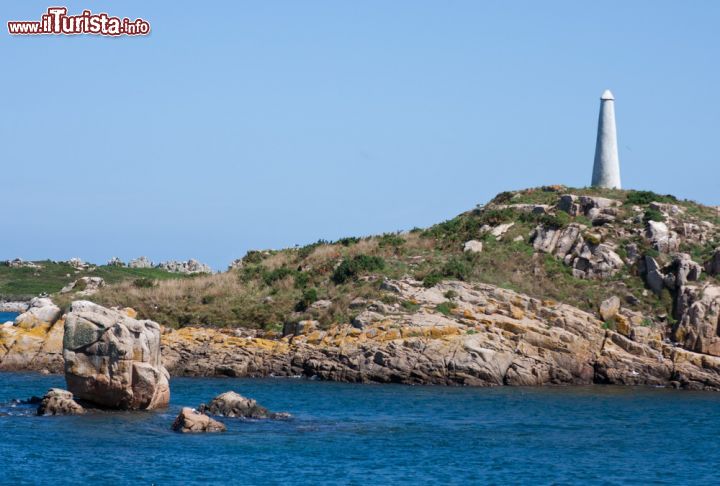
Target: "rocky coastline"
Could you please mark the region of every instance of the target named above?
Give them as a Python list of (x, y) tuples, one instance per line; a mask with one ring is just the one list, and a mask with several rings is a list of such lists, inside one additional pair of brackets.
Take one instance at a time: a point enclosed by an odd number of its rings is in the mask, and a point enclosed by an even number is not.
[[(316, 322), (306, 322), (287, 330), (285, 337), (279, 333), (187, 327), (177, 330), (158, 326), (162, 365), (172, 376), (297, 377), (358, 383), (391, 383), (482, 386), (526, 386), (603, 384), (660, 386), (701, 390), (720, 390), (720, 357), (683, 348), (615, 302), (606, 303), (604, 312), (618, 322), (617, 330), (608, 329), (604, 322), (591, 314), (566, 304), (541, 300), (490, 285), (448, 281), (429, 288), (411, 279), (385, 281), (382, 288), (416, 304), (413, 311), (370, 302), (353, 323), (320, 330)], [(0, 370), (61, 373), (67, 370), (67, 352), (63, 360), (63, 341), (70, 329), (78, 327), (78, 312), (91, 310), (97, 321), (105, 318), (107, 326), (137, 316), (132, 309), (105, 309), (89, 302), (75, 302), (71, 313), (63, 315), (50, 299), (41, 299), (13, 325), (0, 327)], [(438, 304), (448, 303), (448, 294), (454, 296), (445, 313), (437, 310)], [(690, 316), (684, 325), (691, 330)]]

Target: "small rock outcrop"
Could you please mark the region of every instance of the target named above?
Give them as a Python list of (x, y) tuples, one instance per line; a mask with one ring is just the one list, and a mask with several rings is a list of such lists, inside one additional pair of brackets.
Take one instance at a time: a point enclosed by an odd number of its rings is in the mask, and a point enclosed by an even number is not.
[(705, 269), (708, 274), (714, 276), (720, 274), (720, 248), (716, 248), (713, 254), (709, 260), (704, 263)]
[(169, 399), (169, 374), (161, 363), (160, 344), (161, 329), (157, 323), (147, 320), (137, 320), (120, 311), (108, 309), (87, 301), (74, 301), (64, 323), (63, 355), (65, 362), (65, 376), (69, 390), (77, 397), (107, 408), (136, 410), (161, 408), (167, 406)]
[(78, 257), (74, 257), (66, 262), (76, 270), (83, 270), (88, 269), (91, 265), (80, 258)]
[(129, 268), (135, 268), (139, 269), (146, 268), (152, 268), (154, 263), (145, 256), (141, 256), (141, 257), (131, 260), (128, 265)]
[(602, 320), (607, 321), (613, 319), (617, 316), (620, 310), (620, 300), (617, 296), (613, 296), (606, 300), (601, 303), (599, 310)]
[(84, 276), (72, 282), (61, 289), (60, 293), (67, 293), (75, 291), (81, 296), (88, 296), (97, 293), (101, 288), (105, 286), (105, 280), (101, 277), (92, 277)]
[(12, 268), (30, 268), (37, 269), (42, 268), (42, 266), (33, 262), (23, 260), (19, 258), (14, 259), (5, 261), (4, 264)]
[(226, 426), (220, 422), (212, 418), (189, 407), (184, 406), (172, 425), (172, 430), (182, 433), (220, 432), (226, 431)]
[(677, 233), (670, 231), (665, 223), (651, 220), (647, 222), (645, 232), (647, 238), (656, 250), (662, 253), (670, 253), (678, 250), (680, 241), (679, 241)]
[(46, 416), (65, 415), (79, 415), (85, 413), (85, 409), (73, 399), (73, 395), (71, 392), (57, 388), (51, 388), (43, 397), (37, 409), (37, 414)]
[(10, 301), (8, 302), (0, 302), (0, 312), (4, 312), (23, 313), (27, 311), (30, 306), (28, 302), (16, 301)]
[(108, 266), (124, 267), (126, 265), (125, 264), (120, 258), (116, 257), (112, 257), (107, 263)]
[(213, 415), (236, 418), (261, 419), (285, 419), (290, 418), (290, 414), (284, 413), (274, 413), (261, 406), (253, 399), (247, 398), (233, 391), (228, 391), (216, 397), (210, 402), (199, 407), (200, 413), (208, 413)]
[(57, 321), (62, 315), (62, 311), (58, 306), (54, 304), (50, 298), (44, 298), (36, 297), (30, 301), (28, 310), (24, 313), (18, 316), (15, 321), (18, 326), (25, 328), (32, 328), (47, 323), (51, 324)]
[(623, 268), (624, 262), (611, 246), (600, 242), (586, 241), (584, 237), (585, 226), (574, 223), (562, 228), (556, 228), (539, 225), (535, 230), (532, 236), (532, 243), (535, 250), (551, 254), (562, 260), (567, 265), (572, 267), (574, 276), (580, 278), (606, 278), (613, 275)]
[(476, 240), (471, 240), (464, 243), (463, 247), (463, 251), (467, 253), (478, 253), (482, 252), (483, 248), (483, 242)]
[(205, 273), (212, 273), (212, 269), (207, 265), (200, 262), (194, 259), (191, 259), (187, 261), (173, 261), (163, 262), (158, 265), (159, 268), (172, 273), (190, 274)]
[(581, 215), (587, 217), (592, 220), (594, 224), (611, 222), (616, 219), (618, 212), (619, 201), (602, 197), (582, 196), (578, 196), (570, 194), (561, 196), (556, 209), (564, 211), (573, 216), (577, 216)]

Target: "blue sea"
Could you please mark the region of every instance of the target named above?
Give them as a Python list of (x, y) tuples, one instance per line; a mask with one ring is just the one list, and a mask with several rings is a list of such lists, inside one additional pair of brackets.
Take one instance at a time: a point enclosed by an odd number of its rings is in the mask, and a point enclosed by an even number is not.
[[(11, 399), (40, 395), (51, 386), (64, 386), (63, 377), (0, 372), (0, 483), (5, 484), (382, 484), (679, 484), (718, 484), (720, 474), (720, 394), (659, 389), (591, 386), (572, 388), (456, 388), (389, 385), (358, 385), (291, 379), (173, 378), (171, 408), (155, 412), (119, 412), (73, 417), (36, 417), (29, 406), (12, 405)], [(183, 435), (172, 432), (170, 426), (181, 405), (195, 406), (228, 389), (254, 398), (272, 410), (292, 412), (292, 421), (247, 421), (223, 418), (229, 431), (218, 434)]]
[(17, 316), (19, 315), (18, 313), (4, 312), (0, 312), (0, 324), (2, 324), (9, 321), (14, 321)]

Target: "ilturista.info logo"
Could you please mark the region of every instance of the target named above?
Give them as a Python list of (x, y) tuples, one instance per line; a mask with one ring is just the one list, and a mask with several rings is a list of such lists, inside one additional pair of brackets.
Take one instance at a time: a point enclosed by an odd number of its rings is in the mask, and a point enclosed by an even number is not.
[(134, 19), (114, 17), (104, 13), (93, 13), (89, 10), (85, 10), (79, 15), (68, 15), (67, 7), (49, 7), (39, 21), (7, 21), (8, 31), (11, 35), (71, 35), (86, 34), (107, 36), (138, 35), (148, 35), (150, 31), (150, 23), (141, 18)]

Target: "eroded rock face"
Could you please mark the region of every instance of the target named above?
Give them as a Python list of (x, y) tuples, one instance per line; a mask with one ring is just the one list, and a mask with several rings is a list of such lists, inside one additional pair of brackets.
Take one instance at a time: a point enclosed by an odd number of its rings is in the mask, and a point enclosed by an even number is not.
[(199, 407), (199, 412), (221, 416), (254, 419), (285, 419), (290, 418), (290, 414), (284, 413), (274, 413), (259, 405), (255, 400), (247, 398), (233, 391), (228, 391), (216, 397), (210, 402)]
[(664, 222), (648, 221), (646, 228), (646, 236), (647, 238), (656, 250), (662, 253), (670, 253), (678, 250), (680, 241), (676, 232), (670, 230)]
[(16, 324), (24, 328), (32, 328), (46, 323), (51, 324), (57, 321), (62, 316), (62, 311), (58, 306), (54, 304), (50, 298), (40, 298), (36, 297), (30, 301), (28, 310), (24, 313), (18, 316), (15, 320)]
[(583, 215), (589, 218), (595, 223), (605, 223), (615, 220), (618, 213), (617, 207), (621, 204), (619, 201), (602, 197), (582, 196), (578, 196), (570, 194), (566, 194), (561, 196), (556, 209), (564, 211), (573, 216)]
[(225, 425), (218, 421), (189, 407), (184, 407), (179, 414), (172, 425), (172, 429), (177, 432), (184, 433), (217, 432), (224, 432), (226, 429)]
[(72, 304), (70, 313), (66, 316), (63, 344), (63, 356), (65, 360), (65, 376), (69, 390), (77, 397), (107, 408), (136, 410), (161, 408), (167, 406), (169, 399), (169, 374), (161, 364), (160, 345), (160, 327), (157, 323), (146, 320), (137, 320), (120, 311), (107, 309), (87, 301), (77, 301)]
[(72, 392), (56, 388), (51, 388), (42, 399), (37, 410), (37, 415), (79, 415), (85, 413), (85, 409), (74, 400)]
[(680, 318), (673, 331), (673, 339), (681, 344), (688, 350), (720, 357), (720, 323), (719, 319), (720, 313), (720, 286), (710, 284), (702, 287), (689, 285), (682, 287), (677, 297), (676, 312)]
[(625, 264), (610, 245), (599, 243), (593, 243), (585, 240), (583, 233), (587, 227), (577, 224), (571, 224), (564, 228), (552, 228), (541, 225), (536, 228), (532, 237), (532, 243), (535, 250), (551, 254), (562, 260), (565, 264), (573, 268), (573, 276), (580, 278), (606, 278), (616, 274)]

